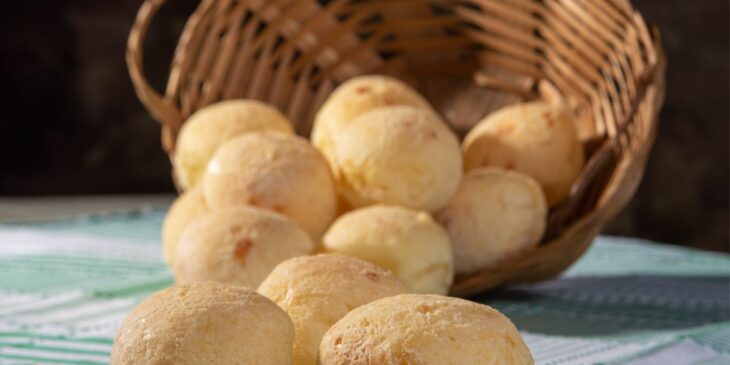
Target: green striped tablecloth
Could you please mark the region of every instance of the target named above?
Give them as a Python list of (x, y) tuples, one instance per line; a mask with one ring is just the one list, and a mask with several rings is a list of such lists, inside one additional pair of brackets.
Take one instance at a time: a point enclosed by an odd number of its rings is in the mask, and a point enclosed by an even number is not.
[[(538, 364), (566, 365), (571, 364), (730, 364), (730, 259), (727, 255), (701, 252), (628, 239), (601, 237), (578, 263), (560, 279), (536, 285), (515, 287), (473, 298), (497, 308), (509, 316), (522, 331)], [(159, 241), (163, 210), (150, 209), (128, 213), (97, 215), (23, 225), (0, 225), (0, 364), (106, 364), (116, 329), (133, 306), (151, 293), (173, 284), (171, 276), (162, 262)]]

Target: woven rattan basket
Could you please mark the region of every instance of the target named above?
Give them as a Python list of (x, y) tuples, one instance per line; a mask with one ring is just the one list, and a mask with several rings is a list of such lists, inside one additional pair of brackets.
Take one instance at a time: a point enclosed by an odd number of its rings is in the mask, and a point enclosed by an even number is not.
[(164, 150), (172, 156), (177, 133), (187, 117), (198, 108), (227, 98), (256, 98), (277, 106), (293, 120), (299, 133), (307, 136), (315, 113), (331, 91), (344, 80), (360, 74), (372, 73), (389, 74), (410, 83), (426, 96), (461, 136), (487, 113), (512, 102), (539, 98), (562, 101), (573, 113), (589, 159), (568, 200), (550, 212), (548, 230), (540, 246), (494, 268), (456, 279), (452, 293), (456, 295), (469, 295), (507, 283), (530, 282), (551, 278), (563, 271), (583, 254), (603, 226), (626, 205), (638, 187), (657, 129), (657, 116), (663, 100), (665, 60), (658, 33), (649, 27), (626, 0), (203, 0), (188, 20), (173, 58), (167, 89), (163, 96), (149, 85), (143, 73), (143, 43), (149, 24), (164, 0), (147, 0), (141, 8), (128, 40), (127, 61), (136, 92), (151, 114), (162, 124)]

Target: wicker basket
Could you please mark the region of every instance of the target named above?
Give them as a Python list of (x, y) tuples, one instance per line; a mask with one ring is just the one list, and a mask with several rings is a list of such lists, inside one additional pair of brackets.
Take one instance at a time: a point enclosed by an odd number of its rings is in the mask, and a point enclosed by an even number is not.
[(626, 0), (203, 0), (187, 22), (174, 55), (167, 88), (164, 97), (150, 86), (143, 74), (143, 41), (149, 24), (164, 0), (145, 0), (130, 34), (126, 58), (137, 94), (153, 116), (162, 124), (164, 149), (171, 156), (181, 124), (195, 110), (220, 100), (234, 98), (255, 98), (274, 104), (295, 121), (297, 132), (307, 136), (316, 111), (331, 91), (344, 80), (365, 73), (389, 74), (410, 83), (426, 96), (461, 136), (488, 112), (515, 101), (534, 99), (560, 99), (574, 113), (589, 159), (568, 200), (550, 212), (547, 234), (540, 246), (494, 268), (456, 279), (452, 294), (469, 295), (507, 283), (532, 282), (555, 277), (583, 254), (602, 227), (626, 205), (638, 187), (657, 129), (657, 117), (663, 101), (665, 60), (657, 31), (649, 28)]

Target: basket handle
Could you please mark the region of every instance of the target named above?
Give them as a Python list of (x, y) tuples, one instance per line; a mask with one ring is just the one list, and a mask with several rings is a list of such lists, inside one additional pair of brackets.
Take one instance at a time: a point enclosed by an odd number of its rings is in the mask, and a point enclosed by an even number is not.
[(132, 82), (136, 93), (143, 104), (155, 119), (162, 124), (162, 139), (163, 147), (169, 154), (174, 149), (175, 137), (183, 119), (182, 115), (170, 99), (163, 96), (150, 85), (143, 72), (143, 42), (146, 36), (148, 28), (154, 16), (166, 0), (145, 0), (138, 12), (129, 35), (125, 57)]

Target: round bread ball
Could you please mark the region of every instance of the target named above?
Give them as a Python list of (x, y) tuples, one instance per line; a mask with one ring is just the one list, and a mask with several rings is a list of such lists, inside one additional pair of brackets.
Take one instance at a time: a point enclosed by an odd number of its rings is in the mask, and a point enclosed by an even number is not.
[(242, 206), (223, 208), (204, 215), (193, 222), (184, 232), (178, 243), (173, 269), (174, 276), (178, 283), (186, 283), (198, 281), (214, 281), (256, 288), (266, 277), (277, 264), (290, 258), (311, 253), (314, 249), (314, 245), (308, 234), (284, 216), (258, 208)]
[(215, 209), (230, 205), (252, 205), (275, 211), (288, 217), (309, 233), (314, 240), (318, 240), (335, 217), (337, 206), (334, 182), (328, 166), (322, 155), (303, 138), (287, 134), (266, 132), (268, 133), (251, 133), (233, 139), (223, 145), (214, 156), (208, 166), (203, 182), (204, 195), (211, 208)]
[(333, 156), (339, 190), (352, 207), (361, 207), (378, 203), (399, 205), (432, 212), (445, 206), (457, 188), (462, 174), (462, 157), (457, 137), (435, 114), (427, 110), (404, 106), (396, 106), (376, 109), (363, 114), (338, 131)]
[(454, 275), (452, 250), (450, 240), (446, 231), (434, 221), (428, 213), (395, 206), (375, 205), (350, 212), (337, 219), (323, 238), (323, 251), (345, 254), (372, 262), (393, 272), (412, 292), (424, 293), (447, 294), (452, 283)]
[(209, 161), (219, 147), (225, 142), (236, 136), (255, 131), (276, 131), (292, 133), (292, 128), (288, 119), (273, 106), (254, 100), (229, 100), (207, 106), (194, 113), (183, 125), (178, 136), (173, 159), (176, 180), (181, 188), (185, 189), (196, 185), (201, 179)]
[(199, 186), (190, 189), (186, 191), (177, 198), (171, 206), (166, 214), (162, 229), (163, 256), (166, 262), (171, 268), (174, 262), (176, 246), (182, 233), (189, 225), (194, 220), (201, 215), (207, 213), (209, 209), (203, 195), (202, 191)]
[(488, 306), (461, 299), (434, 295), (403, 294), (378, 300), (353, 310), (328, 330), (319, 347), (319, 365), (364, 365), (369, 364), (390, 365), (413, 364), (446, 365), (459, 364), (500, 365), (529, 365), (534, 364), (531, 354), (517, 329), (509, 319), (496, 310)]
[(319, 110), (315, 118), (311, 135), (312, 143), (331, 161), (331, 152), (333, 143), (337, 136), (338, 131), (358, 116), (364, 113), (380, 107), (399, 105), (405, 105), (432, 110), (430, 104), (415, 90), (403, 82), (392, 77), (377, 75), (367, 75), (353, 78), (340, 85), (328, 98)]
[(549, 206), (555, 206), (567, 197), (574, 182), (578, 177), (584, 164), (584, 154), (582, 145), (578, 137), (572, 117), (564, 110), (544, 102), (532, 102), (508, 106), (488, 116), (475, 126), (466, 137), (463, 145), (465, 170), (469, 171), (481, 167), (494, 166), (517, 171), (531, 176), (540, 183), (546, 195)]
[(371, 263), (352, 257), (334, 254), (322, 254), (314, 256), (306, 256), (290, 259), (278, 265), (264, 281), (258, 289), (260, 293), (275, 302), (289, 314), (295, 326), (294, 353), (294, 365), (315, 365), (318, 348), (324, 333), (337, 321), (348, 313), (352, 309), (378, 299), (407, 292), (405, 286), (389, 272)]
[(148, 365), (171, 364), (187, 365), (216, 364), (291, 365), (294, 330), (292, 322), (285, 312), (268, 299), (247, 288), (209, 282), (177, 285), (154, 294), (134, 308), (117, 333), (111, 355), (111, 365)]
[(437, 219), (450, 234), (453, 250), (456, 273), (468, 273), (491, 267), (503, 260), (536, 246), (540, 241), (545, 230), (548, 210), (545, 197), (538, 183), (529, 176), (499, 168), (484, 168), (470, 171), (463, 180), (459, 189), (447, 207), (437, 215)]

